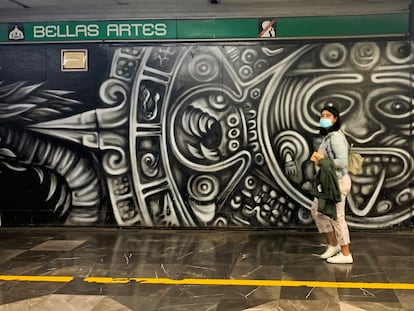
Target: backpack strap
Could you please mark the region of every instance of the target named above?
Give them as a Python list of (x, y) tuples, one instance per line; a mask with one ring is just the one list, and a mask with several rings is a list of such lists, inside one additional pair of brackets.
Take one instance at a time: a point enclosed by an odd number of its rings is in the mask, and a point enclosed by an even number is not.
[(339, 130), (340, 134), (341, 132), (348, 144), (349, 151), (350, 150), (351, 150), (353, 146), (354, 145), (350, 143), (348, 138), (345, 133), (341, 130)]

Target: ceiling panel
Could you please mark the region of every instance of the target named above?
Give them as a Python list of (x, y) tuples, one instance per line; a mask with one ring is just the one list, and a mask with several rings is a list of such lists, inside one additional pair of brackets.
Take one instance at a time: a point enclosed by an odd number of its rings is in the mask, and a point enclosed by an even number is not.
[(76, 20), (93, 20), (161, 18), (214, 18), (229, 17), (298, 16), (349, 15), (406, 12), (409, 10), (410, 0), (282, 0), (220, 0), (220, 4), (211, 4), (209, 0), (0, 0), (0, 21), (5, 22)]

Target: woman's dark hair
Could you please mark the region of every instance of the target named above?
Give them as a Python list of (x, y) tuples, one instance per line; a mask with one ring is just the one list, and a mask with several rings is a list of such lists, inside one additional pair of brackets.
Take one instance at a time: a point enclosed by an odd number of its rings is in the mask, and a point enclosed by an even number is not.
[(321, 109), (321, 114), (324, 110), (328, 111), (337, 118), (336, 122), (329, 128), (328, 129), (324, 128), (320, 128), (320, 134), (322, 135), (326, 135), (330, 132), (337, 131), (340, 129), (341, 125), (340, 115), (338, 110), (332, 105), (328, 105)]

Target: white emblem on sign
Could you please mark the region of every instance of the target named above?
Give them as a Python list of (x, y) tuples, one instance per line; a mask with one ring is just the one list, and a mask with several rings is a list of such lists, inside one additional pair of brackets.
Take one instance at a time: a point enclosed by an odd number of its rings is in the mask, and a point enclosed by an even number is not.
[(22, 40), (24, 39), (24, 35), (23, 31), (19, 29), (17, 25), (15, 25), (13, 29), (9, 32), (9, 39), (12, 40)]

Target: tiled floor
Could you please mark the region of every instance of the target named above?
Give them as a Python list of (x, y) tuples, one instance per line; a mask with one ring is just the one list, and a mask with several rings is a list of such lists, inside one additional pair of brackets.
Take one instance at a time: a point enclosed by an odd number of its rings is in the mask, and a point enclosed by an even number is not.
[[(0, 232), (0, 310), (94, 310), (144, 310), (186, 310), (190, 311), (275, 310), (279, 311), (298, 310), (339, 310), (344, 311), (373, 310), (414, 310), (414, 233), (408, 231), (371, 233), (351, 232), (354, 265), (330, 265), (313, 254), (323, 252), (322, 237), (316, 233), (291, 231), (154, 230), (111, 229), (97, 228), (30, 228), (8, 229), (2, 228)], [(395, 289), (402, 283), (406, 289)], [(384, 288), (375, 284), (385, 284)]]

